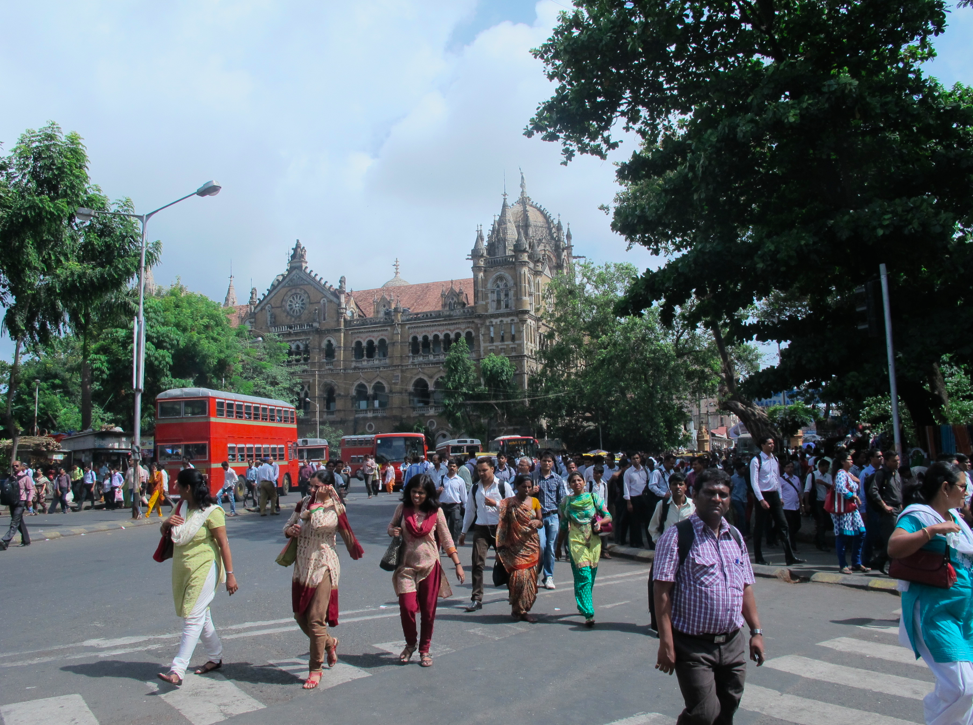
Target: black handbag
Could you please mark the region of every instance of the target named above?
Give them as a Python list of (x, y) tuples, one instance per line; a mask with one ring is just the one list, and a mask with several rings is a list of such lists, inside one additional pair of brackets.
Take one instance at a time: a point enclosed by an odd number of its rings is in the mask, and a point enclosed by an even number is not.
[(494, 586), (499, 587), (503, 587), (508, 586), (510, 577), (499, 556), (497, 555), (494, 562), (492, 576)]
[[(379, 563), (381, 569), (387, 571), (394, 571), (401, 566), (404, 554), (404, 538), (401, 532), (398, 536), (394, 536), (382, 558)], [(402, 517), (400, 517), (397, 526), (402, 526)]]

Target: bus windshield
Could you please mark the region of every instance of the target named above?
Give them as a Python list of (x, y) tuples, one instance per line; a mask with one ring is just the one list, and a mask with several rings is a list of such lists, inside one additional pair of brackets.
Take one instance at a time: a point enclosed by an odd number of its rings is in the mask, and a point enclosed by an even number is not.
[(376, 460), (380, 457), (386, 461), (393, 462), (402, 462), (415, 456), (423, 456), (423, 439), (418, 437), (392, 437), (388, 438), (378, 437), (375, 443)]
[(301, 448), (299, 452), (299, 457), (304, 460), (325, 460), (325, 449), (322, 445), (321, 447), (311, 447)]
[(494, 448), (499, 453), (504, 453), (511, 460), (527, 457), (532, 459), (537, 457), (538, 451), (538, 446), (535, 439), (528, 437), (494, 441)]

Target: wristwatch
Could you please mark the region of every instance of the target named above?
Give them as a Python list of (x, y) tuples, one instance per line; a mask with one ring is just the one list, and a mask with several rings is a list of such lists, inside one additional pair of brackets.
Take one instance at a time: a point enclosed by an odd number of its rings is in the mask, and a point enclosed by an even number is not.
[(763, 633), (762, 629), (751, 629), (750, 632), (751, 637), (758, 635), (763, 635)]

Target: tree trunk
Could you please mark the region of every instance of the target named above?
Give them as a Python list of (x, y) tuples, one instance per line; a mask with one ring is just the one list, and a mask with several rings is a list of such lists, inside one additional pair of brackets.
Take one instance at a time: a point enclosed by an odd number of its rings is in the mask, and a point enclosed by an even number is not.
[(22, 339), (17, 339), (15, 345), (15, 351), (13, 363), (10, 370), (6, 411), (5, 416), (5, 424), (10, 434), (11, 440), (11, 450), (10, 459), (11, 463), (18, 459), (19, 433), (14, 417), (13, 411), (14, 401), (16, 396), (18, 379), (20, 354), (22, 343)]
[(914, 426), (915, 439), (921, 442), (926, 440), (924, 433), (927, 426), (934, 426), (938, 424), (933, 411), (933, 396), (917, 381), (906, 379), (898, 379), (898, 391), (901, 401), (908, 410)]
[(737, 390), (735, 371), (735, 367), (727, 349), (722, 333), (717, 323), (712, 323), (711, 329), (721, 362), (721, 377), (718, 394), (721, 408), (737, 416), (744, 424), (755, 443), (759, 442), (763, 437), (770, 436), (777, 440), (782, 440), (781, 434), (775, 428), (764, 411), (749, 400), (740, 395)]
[(931, 405), (933, 416), (939, 423), (943, 424), (947, 423), (945, 414), (945, 410), (949, 403), (949, 397), (940, 365), (937, 361), (928, 367), (928, 383), (931, 396)]

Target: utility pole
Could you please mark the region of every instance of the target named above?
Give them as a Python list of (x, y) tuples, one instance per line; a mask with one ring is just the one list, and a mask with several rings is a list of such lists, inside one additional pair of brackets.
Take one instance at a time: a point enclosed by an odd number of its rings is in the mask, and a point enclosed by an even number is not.
[(901, 461), (904, 461), (900, 430), (899, 404), (897, 392), (897, 387), (892, 332), (887, 269), (885, 263), (880, 263), (880, 274), (883, 303), (890, 387), (892, 416), (895, 448)]

